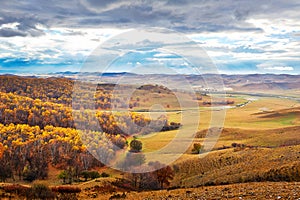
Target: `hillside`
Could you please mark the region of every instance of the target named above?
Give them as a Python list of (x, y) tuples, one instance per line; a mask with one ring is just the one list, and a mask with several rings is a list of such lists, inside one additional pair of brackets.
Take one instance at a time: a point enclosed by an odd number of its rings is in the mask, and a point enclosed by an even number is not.
[[(300, 135), (298, 134), (300, 130), (300, 126), (294, 126), (290, 127), (281, 128), (262, 130), (252, 129), (230, 128), (223, 128), (219, 141), (214, 148), (221, 148), (225, 146), (231, 147), (232, 143), (237, 143), (255, 147), (272, 147), (289, 146), (296, 145), (300, 144)], [(195, 137), (199, 139), (195, 140), (201, 140), (201, 138), (205, 138), (206, 134), (207, 134), (207, 130), (202, 130), (197, 132)]]
[(209, 185), (214, 185), (238, 183), (244, 182), (271, 181), (300, 181), (300, 164), (299, 159), (300, 145), (295, 146), (272, 148), (239, 147), (233, 147), (229, 149), (221, 150), (212, 152), (203, 158), (198, 155), (179, 161), (173, 165), (177, 172), (175, 178), (172, 184), (179, 187), (191, 187)]
[[(104, 79), (112, 82), (79, 84), (78, 90), (73, 91), (75, 82), (72, 76), (79, 74), (70, 73), (68, 78), (53, 77), (45, 78), (9, 76), (0, 76), (0, 181), (23, 185), (6, 185), (0, 186), (0, 195), (18, 197), (17, 191), (25, 189), (34, 190), (36, 183), (41, 183), (57, 195), (58, 190), (75, 191), (71, 199), (82, 198), (108, 199), (113, 196), (117, 198), (125, 196), (129, 199), (148, 197), (155, 199), (160, 195), (170, 198), (197, 198), (201, 194), (206, 198), (237, 198), (242, 196), (246, 199), (251, 197), (267, 198), (257, 186), (268, 190), (272, 187), (279, 188), (280, 194), (269, 190), (268, 197), (277, 195), (282, 198), (292, 195), (299, 197), (292, 191), (299, 186), (300, 176), (300, 136), (299, 99), (287, 97), (285, 92), (277, 92), (289, 88), (297, 90), (298, 76), (272, 75), (223, 75), (227, 86), (236, 86), (234, 91), (240, 88), (248, 88), (246, 92), (227, 94), (225, 100), (218, 94), (209, 94), (209, 90), (202, 91), (203, 87), (194, 95), (188, 92), (159, 85), (145, 83), (138, 85), (128, 83), (119, 85), (112, 83), (117, 78), (125, 75), (134, 83), (142, 75), (128, 74), (105, 74)], [(212, 113), (222, 113), (226, 111), (223, 129), (211, 151), (206, 156), (203, 145), (208, 132), (212, 132), (217, 127), (211, 127)], [(175, 156), (179, 159), (172, 163), (149, 162), (147, 154), (158, 151), (168, 145), (179, 133), (181, 138), (174, 143), (173, 150), (164, 153), (160, 158)], [(104, 165), (116, 161), (120, 154), (121, 158), (117, 163), (118, 169), (126, 170), (133, 169), (157, 169), (147, 173), (133, 173), (119, 171)], [(275, 86), (277, 95), (249, 94), (254, 83), (263, 90), (274, 91), (273, 81), (281, 83)], [(178, 152), (179, 147), (185, 140), (192, 142), (185, 152)], [(191, 75), (186, 77), (192, 84), (198, 84), (204, 79)], [(181, 84), (179, 76), (172, 76), (150, 75), (165, 80), (171, 78)], [(196, 127), (195, 138), (186, 134), (192, 127)], [(182, 107), (177, 98), (182, 98), (186, 106)], [(284, 183), (284, 187), (268, 181)], [(182, 123), (183, 113), (187, 113), (184, 123)], [(263, 82), (253, 83), (260, 78), (264, 78)], [(241, 187), (243, 192), (238, 193), (236, 187)], [(212, 78), (216, 75), (206, 75), (206, 78)], [(200, 113), (200, 121), (195, 120)], [(81, 101), (72, 101), (82, 97)], [(258, 92), (260, 88), (253, 88)], [(69, 187), (66, 183), (74, 185)], [(90, 91), (96, 91), (92, 95)]]

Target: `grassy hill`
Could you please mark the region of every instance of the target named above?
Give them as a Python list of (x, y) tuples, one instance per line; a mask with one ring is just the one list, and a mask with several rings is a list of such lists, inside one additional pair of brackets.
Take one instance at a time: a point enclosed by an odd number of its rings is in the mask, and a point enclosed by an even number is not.
[(272, 148), (247, 148), (249, 147), (242, 148), (238, 147), (212, 152), (203, 158), (198, 155), (179, 161), (173, 165), (176, 170), (177, 170), (176, 177), (172, 184), (173, 186), (186, 187), (191, 187), (207, 185), (213, 185), (228, 184), (246, 182), (269, 181), (300, 181), (300, 164), (299, 160), (300, 156), (300, 145), (295, 146)]

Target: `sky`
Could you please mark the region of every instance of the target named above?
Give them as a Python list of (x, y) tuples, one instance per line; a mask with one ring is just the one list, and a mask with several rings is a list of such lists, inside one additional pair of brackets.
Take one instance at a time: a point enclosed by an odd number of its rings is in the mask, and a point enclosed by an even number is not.
[[(300, 2), (296, 0), (254, 0), (250, 1), (232, 0), (164, 0), (159, 1), (139, 0), (134, 1), (98, 0), (8, 0), (10, 1), (0, 0), (0, 74), (10, 73), (17, 74), (38, 74), (68, 71), (79, 71), (92, 53), (105, 41), (109, 41), (120, 34), (137, 29), (164, 28), (175, 31), (198, 44), (199, 48), (203, 49), (215, 65), (220, 73), (233, 74), (262, 73), (289, 74), (300, 74)], [(119, 58), (113, 69), (117, 71), (125, 71), (141, 65), (146, 66), (163, 65), (180, 69), (182, 73), (186, 73), (187, 63), (179, 56), (155, 49), (135, 51)]]

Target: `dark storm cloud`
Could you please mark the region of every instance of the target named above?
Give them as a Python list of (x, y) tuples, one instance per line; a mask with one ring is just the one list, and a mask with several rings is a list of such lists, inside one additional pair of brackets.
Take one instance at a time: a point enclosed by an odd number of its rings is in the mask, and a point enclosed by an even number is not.
[(109, 0), (62, 0), (58, 1), (54, 0), (41, 1), (37, 0), (32, 0), (22, 1), (12, 0), (1, 2), (0, 15), (0, 24), (11, 23), (16, 22), (20, 23), (17, 30), (9, 30), (5, 29), (0, 31), (2, 37), (15, 36), (38, 36), (44, 33), (36, 28), (36, 24), (42, 24), (48, 27), (75, 27), (79, 28), (90, 27), (132, 28), (143, 27), (164, 27), (173, 29), (183, 32), (207, 32), (230, 31), (251, 31), (256, 32), (262, 30), (246, 22), (248, 18), (263, 18), (272, 19), (281, 17), (282, 18), (300, 19), (298, 12), (300, 7), (298, 1), (292, 0), (288, 1), (282, 0), (275, 0), (271, 1), (263, 0), (242, 1), (240, 0), (171, 0), (155, 1), (143, 0), (131, 1)]
[[(13, 13), (9, 12), (1, 12), (0, 10), (0, 36), (4, 37), (21, 36), (39, 36), (43, 34), (43, 32), (36, 27), (39, 24), (43, 24), (45, 20), (40, 19), (37, 17), (33, 15), (29, 14), (26, 15), (25, 13), (23, 14), (17, 12)], [(16, 25), (15, 29), (2, 27), (4, 24), (4, 26), (12, 23), (18, 23), (18, 25)]]
[(25, 36), (27, 35), (23, 32), (18, 30), (16, 30), (9, 28), (3, 28), (1, 29), (0, 30), (0, 37), (8, 37), (21, 36)]

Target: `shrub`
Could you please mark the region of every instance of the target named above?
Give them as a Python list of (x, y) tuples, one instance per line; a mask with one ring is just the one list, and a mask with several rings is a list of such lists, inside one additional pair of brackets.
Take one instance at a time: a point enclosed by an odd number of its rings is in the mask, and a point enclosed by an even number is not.
[(133, 152), (140, 152), (142, 149), (142, 142), (136, 139), (135, 139), (131, 141), (130, 144), (130, 151)]
[(30, 182), (31, 182), (37, 179), (37, 173), (33, 170), (28, 170), (30, 169), (26, 170), (25, 170), (23, 174), (23, 180)]
[(98, 171), (83, 171), (81, 174), (81, 175), (85, 180), (86, 182), (90, 177), (90, 179), (94, 179), (102, 177), (99, 173)]
[(87, 179), (90, 178), (90, 175), (88, 171), (85, 171), (81, 172), (81, 176), (85, 179), (85, 181), (89, 180)]
[(202, 150), (202, 145), (199, 143), (194, 143), (193, 146), (192, 153), (197, 154), (199, 154)]
[(232, 147), (237, 147), (238, 145), (238, 144), (234, 142), (234, 143), (231, 144)]
[(49, 187), (43, 184), (36, 184), (32, 186), (31, 190), (30, 194), (31, 192), (31, 199), (53, 199), (55, 198), (55, 194), (51, 191)]
[(102, 172), (100, 176), (103, 177), (109, 177), (110, 175), (108, 173), (104, 172)]
[(100, 175), (98, 171), (91, 171), (90, 173), (89, 171), (90, 177), (91, 179), (95, 179), (100, 177)]
[(70, 167), (66, 170), (61, 171), (61, 172), (58, 176), (58, 178), (63, 180), (63, 184), (72, 184), (74, 175), (74, 172), (72, 168)]
[(65, 169), (63, 172), (62, 170), (58, 176), (59, 179), (63, 179), (63, 182), (65, 185), (66, 181), (67, 177), (68, 179), (68, 175), (66, 171)]

